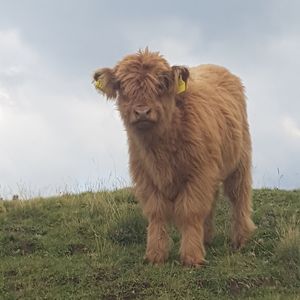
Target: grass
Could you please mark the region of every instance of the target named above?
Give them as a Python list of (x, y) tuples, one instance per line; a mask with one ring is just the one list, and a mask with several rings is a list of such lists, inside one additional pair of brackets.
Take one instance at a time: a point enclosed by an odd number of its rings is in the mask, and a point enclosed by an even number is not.
[(146, 222), (142, 216), (139, 208), (129, 190), (124, 189), (111, 192), (87, 193), (42, 199), (34, 199), (27, 201), (0, 201), (0, 299), (194, 299), (300, 299), (300, 191), (262, 190), (255, 190), (253, 194), (254, 210), (254, 220), (258, 228), (252, 239), (241, 252), (231, 253), (228, 240), (229, 224), (229, 210), (227, 202), (220, 198), (218, 204), (216, 218), (216, 235), (212, 245), (207, 250), (208, 265), (200, 269), (185, 268), (180, 265), (178, 256), (179, 240), (178, 232), (170, 228), (174, 243), (168, 262), (163, 266), (157, 267), (144, 264), (143, 260), (146, 238)]

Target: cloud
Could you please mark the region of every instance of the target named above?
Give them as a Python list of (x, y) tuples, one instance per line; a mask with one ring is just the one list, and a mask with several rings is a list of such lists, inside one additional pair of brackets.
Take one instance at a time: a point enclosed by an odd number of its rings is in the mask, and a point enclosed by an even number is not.
[(11, 30), (0, 31), (0, 63), (1, 67), (0, 74), (1, 77), (12, 77), (26, 72), (30, 72), (30, 68), (33, 64), (38, 62), (37, 54), (25, 43), (21, 40), (20, 35), (18, 31), (14, 29), (9, 29)]
[[(287, 135), (293, 138), (300, 139), (300, 127), (297, 126), (296, 121), (289, 117), (285, 117), (282, 122), (282, 125)], [(300, 143), (300, 140), (299, 141)]]
[[(91, 84), (91, 80), (88, 76), (85, 80), (74, 78), (68, 80), (56, 70), (49, 66), (42, 56), (35, 56), (35, 51), (31, 49), (16, 31), (9, 31), (0, 33), (1, 53), (7, 55), (0, 63), (1, 76), (0, 85), (0, 138), (3, 143), (0, 149), (0, 175), (2, 187), (17, 192), (20, 188), (20, 181), (24, 189), (31, 187), (36, 195), (39, 191), (43, 194), (52, 193), (67, 186), (71, 189), (84, 185), (94, 185), (102, 180), (108, 188), (117, 181), (124, 182), (128, 181), (127, 173), (120, 169), (120, 165), (126, 165), (126, 141), (124, 132), (121, 128), (121, 120), (111, 104), (97, 94)], [(22, 54), (20, 60), (16, 59), (18, 53)], [(121, 136), (123, 143), (119, 142)]]

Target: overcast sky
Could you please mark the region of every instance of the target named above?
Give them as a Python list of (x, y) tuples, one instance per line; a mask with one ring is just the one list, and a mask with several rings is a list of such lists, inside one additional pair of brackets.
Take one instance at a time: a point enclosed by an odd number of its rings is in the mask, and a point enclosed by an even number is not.
[(195, 65), (205, 63), (221, 64), (242, 78), (247, 91), (249, 120), (252, 134), (254, 156), (253, 163), (254, 187), (300, 188), (300, 1), (255, 0), (246, 2), (237, 0), (217, 1), (138, 1), (54, 0), (50, 1), (36, 0), (0, 0), (0, 195), (9, 196), (15, 193), (28, 197), (39, 194), (45, 195), (67, 191), (77, 191), (125, 185), (129, 183), (126, 137), (121, 121), (112, 102), (108, 102), (96, 92), (91, 84), (91, 75), (97, 67), (113, 66), (125, 55), (147, 46), (152, 50), (159, 50), (171, 64)]

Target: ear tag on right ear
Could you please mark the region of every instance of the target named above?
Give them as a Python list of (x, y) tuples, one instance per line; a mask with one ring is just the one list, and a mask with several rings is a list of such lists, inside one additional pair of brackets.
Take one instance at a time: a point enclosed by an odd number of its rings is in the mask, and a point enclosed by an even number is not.
[(103, 92), (104, 88), (104, 85), (102, 80), (98, 79), (97, 81), (94, 81), (94, 84), (95, 88)]
[(181, 74), (178, 79), (178, 81), (177, 94), (179, 94), (185, 91), (186, 91), (186, 82), (183, 80)]

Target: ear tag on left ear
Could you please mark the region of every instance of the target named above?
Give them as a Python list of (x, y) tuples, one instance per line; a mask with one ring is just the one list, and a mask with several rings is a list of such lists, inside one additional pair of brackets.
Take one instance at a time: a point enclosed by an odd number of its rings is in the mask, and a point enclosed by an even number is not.
[(185, 91), (186, 91), (186, 82), (183, 80), (181, 74), (178, 79), (178, 81), (177, 94), (179, 94)]
[(98, 79), (97, 81), (94, 81), (94, 84), (95, 88), (101, 91), (105, 90), (104, 89), (104, 86), (103, 81)]

